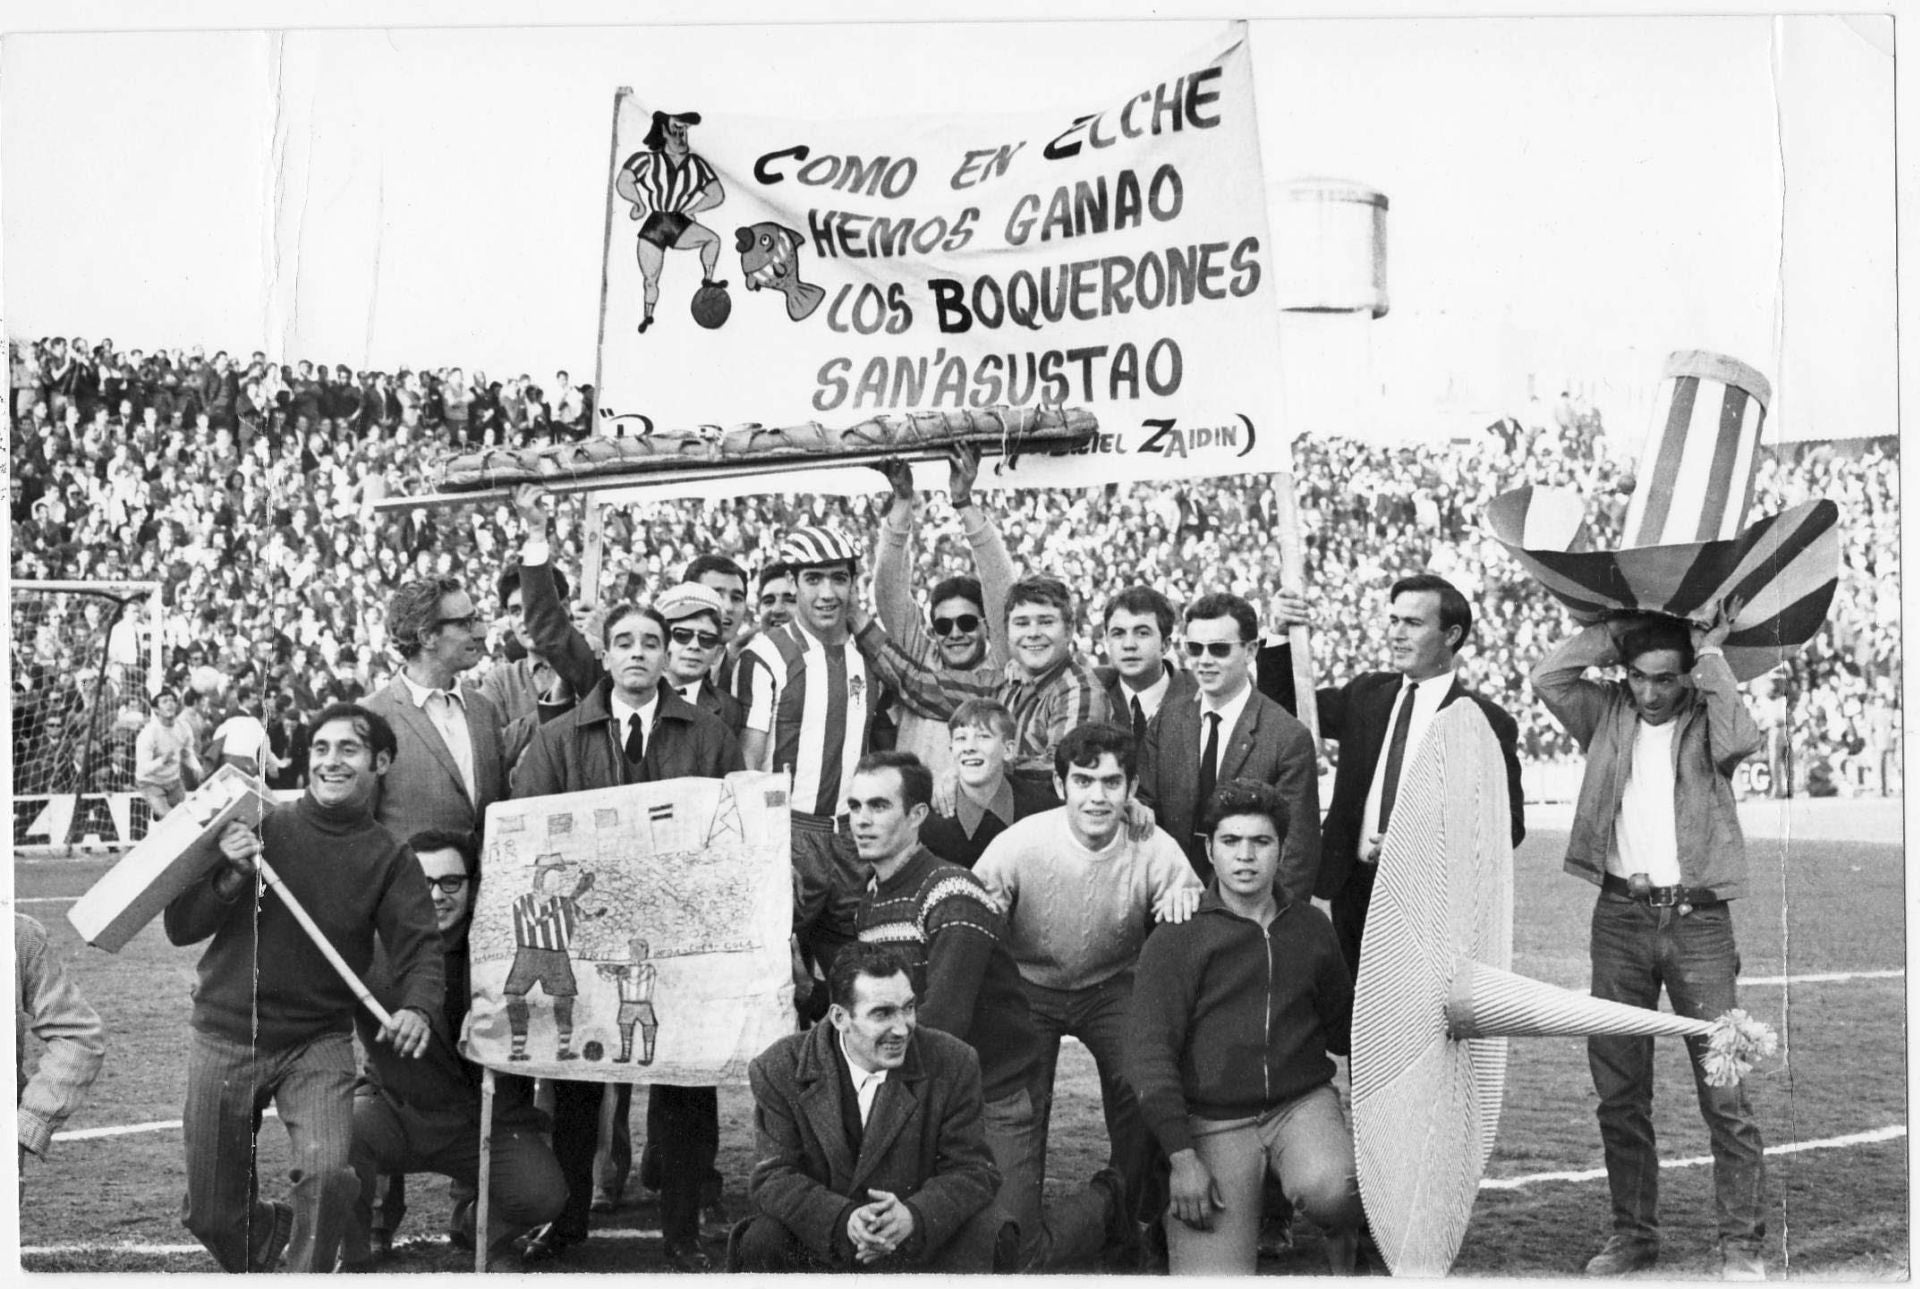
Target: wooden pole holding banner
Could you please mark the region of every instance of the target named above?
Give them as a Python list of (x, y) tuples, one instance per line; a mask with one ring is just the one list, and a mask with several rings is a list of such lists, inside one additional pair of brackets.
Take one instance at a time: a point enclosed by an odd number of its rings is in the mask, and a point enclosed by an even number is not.
[[(618, 152), (619, 123), (622, 104), (633, 92), (632, 87), (623, 86), (616, 88), (609, 135), (609, 158), (607, 168), (608, 193), (605, 207), (602, 266), (599, 301), (599, 324), (595, 358), (593, 394), (594, 405), (589, 418), (588, 437), (597, 436), (603, 377), (603, 360), (606, 338), (613, 217), (617, 193), (615, 185), (616, 168), (620, 163)], [(602, 558), (602, 526), (598, 508), (589, 497), (583, 500), (585, 555), (578, 597), (591, 605), (597, 601)]]
[[(1296, 595), (1304, 595), (1304, 546), (1292, 473), (1290, 468), (1274, 474), (1271, 478), (1276, 500), (1275, 525), (1280, 550), (1282, 589)], [(1305, 624), (1295, 624), (1287, 630), (1297, 716), (1313, 738), (1316, 751), (1322, 751), (1309, 646), (1309, 632)]]
[(255, 866), (264, 884), (275, 891), (309, 937), (360, 1002), (386, 1027), (392, 1026), (393, 1017), (378, 1001), (364, 982), (329, 941), (304, 908), (285, 886), (282, 880), (261, 853), (254, 857)]
[(474, 1215), (474, 1234), (475, 1274), (485, 1274), (487, 1270), (491, 1170), (491, 1130), (494, 1110), (495, 1088), (495, 1071), (490, 1067), (483, 1067), (481, 1102), (478, 1179)]

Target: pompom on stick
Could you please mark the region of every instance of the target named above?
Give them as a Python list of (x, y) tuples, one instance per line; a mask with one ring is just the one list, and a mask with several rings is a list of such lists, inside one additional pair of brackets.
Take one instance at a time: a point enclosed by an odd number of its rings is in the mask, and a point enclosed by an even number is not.
[(1757, 1060), (1774, 1056), (1778, 1048), (1778, 1036), (1772, 1027), (1752, 1016), (1743, 1009), (1736, 1008), (1718, 1017), (1713, 1023), (1706, 1050), (1700, 1058), (1708, 1084), (1718, 1087), (1732, 1086), (1750, 1071)]

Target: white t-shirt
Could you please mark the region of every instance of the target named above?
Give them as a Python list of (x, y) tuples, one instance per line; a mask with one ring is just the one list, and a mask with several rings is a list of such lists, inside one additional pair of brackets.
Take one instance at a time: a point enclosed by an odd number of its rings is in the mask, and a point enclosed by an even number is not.
[(1658, 726), (1637, 720), (1628, 778), (1623, 791), (1606, 869), (1616, 877), (1627, 878), (1638, 871), (1646, 874), (1653, 887), (1680, 885), (1682, 877), (1677, 854), (1673, 742), (1679, 719), (1672, 719)]

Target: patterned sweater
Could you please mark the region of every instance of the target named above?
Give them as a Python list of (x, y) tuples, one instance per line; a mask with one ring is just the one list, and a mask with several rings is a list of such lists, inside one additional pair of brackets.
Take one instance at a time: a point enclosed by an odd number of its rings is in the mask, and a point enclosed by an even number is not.
[(919, 846), (887, 881), (871, 884), (859, 910), (859, 939), (892, 945), (906, 958), (919, 1002), (919, 1022), (969, 1042), (981, 1064), (984, 1098), (990, 1102), (1012, 1095), (1029, 1085), (1038, 1063), (1038, 1036), (1007, 941), (1005, 925), (980, 881), (964, 868), (943, 861)]

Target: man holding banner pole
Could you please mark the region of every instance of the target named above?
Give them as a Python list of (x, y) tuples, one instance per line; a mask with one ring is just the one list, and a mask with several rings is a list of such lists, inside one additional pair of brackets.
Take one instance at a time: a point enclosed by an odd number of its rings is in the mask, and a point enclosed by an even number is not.
[[(163, 919), (170, 943), (183, 946), (212, 939), (197, 967), (183, 1132), (188, 1158), (183, 1221), (228, 1273), (273, 1269), (285, 1252), (289, 1271), (331, 1272), (350, 1223), (359, 1184), (350, 1162), (354, 1061), (351, 1035), (357, 995), (319, 940), (322, 936), (351, 974), (365, 975), (378, 937), (387, 954), (399, 1004), (374, 1038), (405, 1057), (424, 1054), (445, 987), (434, 909), (420, 868), (408, 849), (375, 821), (371, 805), (397, 748), (393, 731), (376, 712), (336, 703), (315, 718), (308, 789), (298, 802), (268, 811), (257, 836), (237, 821), (219, 839), (226, 861), (168, 905)], [(273, 1101), (293, 1144), (292, 1203), (261, 1204), (254, 1192), (253, 1160), (261, 1114)], [(311, 933), (286, 898), (258, 895), (256, 857), (271, 858), (278, 880), (315, 923)]]

